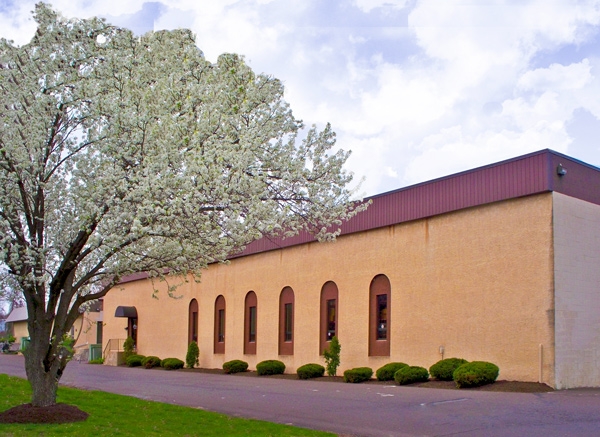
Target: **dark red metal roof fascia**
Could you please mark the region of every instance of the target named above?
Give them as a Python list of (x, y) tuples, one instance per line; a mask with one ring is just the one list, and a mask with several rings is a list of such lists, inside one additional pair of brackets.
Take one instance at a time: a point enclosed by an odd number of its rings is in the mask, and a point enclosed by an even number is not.
[[(595, 204), (600, 205), (600, 169), (573, 158), (556, 152), (550, 151), (549, 168), (551, 183), (551, 190)], [(558, 174), (558, 169), (559, 165), (567, 172), (562, 176)]]
[[(526, 155), (392, 191), (367, 198), (373, 202), (365, 212), (360, 213), (341, 226), (342, 235), (369, 230), (432, 216), (470, 207), (553, 190), (550, 160), (555, 153), (549, 150), (543, 150)], [(229, 258), (235, 258), (261, 252), (283, 248), (314, 241), (309, 233), (304, 232), (294, 237), (285, 239), (270, 237), (266, 237), (249, 244), (244, 251)]]

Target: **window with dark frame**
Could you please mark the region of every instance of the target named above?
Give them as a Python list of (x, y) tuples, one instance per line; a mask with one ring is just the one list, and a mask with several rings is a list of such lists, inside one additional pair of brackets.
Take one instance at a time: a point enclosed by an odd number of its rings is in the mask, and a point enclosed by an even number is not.
[(339, 318), (338, 299), (338, 288), (334, 281), (328, 281), (321, 287), (320, 302), (319, 352), (322, 355), (324, 351), (328, 348), (330, 342), (334, 336), (339, 335), (337, 322)]
[(257, 306), (253, 306), (249, 308), (249, 328), (248, 340), (251, 344), (256, 342), (256, 336), (257, 310)]
[(214, 324), (214, 350), (213, 350), (215, 354), (225, 354), (226, 325), (226, 304), (225, 299), (223, 295), (219, 295), (215, 301)]
[(383, 294), (381, 295), (377, 295), (377, 336), (377, 340), (387, 340), (387, 294)]
[(391, 328), (391, 283), (386, 275), (381, 274), (374, 277), (369, 288), (369, 356), (390, 356), (391, 346), (390, 348)]
[(284, 312), (285, 312), (285, 333), (284, 342), (291, 342), (293, 339), (293, 303), (286, 303)]
[(255, 291), (249, 291), (246, 295), (244, 303), (244, 322), (243, 345), (243, 353), (249, 355), (255, 355), (257, 347), (257, 325), (258, 321), (257, 310), (257, 297)]
[(278, 349), (279, 355), (294, 355), (294, 290), (290, 287), (284, 287), (280, 293), (279, 304), (279, 321), (278, 344)]
[(225, 310), (223, 309), (219, 309), (218, 312), (218, 342), (223, 343), (225, 340)]
[(331, 340), (336, 334), (336, 299), (330, 299), (326, 301), (327, 327), (327, 341), (331, 341)]

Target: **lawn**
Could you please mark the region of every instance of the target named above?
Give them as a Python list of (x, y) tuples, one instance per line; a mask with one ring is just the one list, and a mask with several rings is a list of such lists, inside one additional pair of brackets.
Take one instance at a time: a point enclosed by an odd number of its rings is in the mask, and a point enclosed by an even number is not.
[[(65, 387), (60, 387), (58, 391), (58, 402), (75, 405), (90, 415), (86, 421), (68, 424), (50, 425), (0, 424), (0, 436), (76, 436), (99, 435), (124, 436), (253, 436), (334, 436), (332, 434), (255, 420), (234, 418), (225, 415), (192, 408), (142, 400), (137, 398), (98, 391), (88, 391)], [(21, 404), (30, 402), (31, 392), (29, 383), (23, 379), (0, 374), (0, 412)]]

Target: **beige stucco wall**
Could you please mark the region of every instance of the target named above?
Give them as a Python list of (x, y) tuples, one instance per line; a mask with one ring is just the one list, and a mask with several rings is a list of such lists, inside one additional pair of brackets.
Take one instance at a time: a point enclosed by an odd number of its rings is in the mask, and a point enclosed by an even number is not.
[(555, 271), (556, 347), (556, 387), (561, 388), (569, 388), (589, 386), (600, 386), (600, 206), (567, 196), (555, 193), (554, 198)]
[(29, 336), (28, 332), (27, 321), (20, 321), (18, 322), (12, 322), (12, 335), (16, 338), (16, 342), (21, 342), (21, 338), (27, 337)]
[[(282, 359), (290, 372), (307, 362), (323, 362), (319, 355), (319, 295), (324, 282), (334, 281), (339, 288), (338, 335), (342, 346), (341, 371), (358, 366), (377, 368), (391, 360), (428, 367), (440, 359), (439, 347), (444, 346), (445, 356), (490, 361), (500, 365), (500, 379), (537, 381), (540, 374), (540, 344), (543, 348), (542, 379), (553, 385), (553, 352), (552, 196), (548, 193), (468, 209), (399, 225), (341, 237), (334, 243), (313, 243), (236, 259), (228, 265), (212, 265), (202, 274), (202, 283), (187, 282), (178, 289), (179, 299), (167, 298), (164, 284), (154, 284), (161, 289), (158, 300), (151, 297), (153, 288), (147, 280), (125, 283), (105, 297), (105, 340), (125, 337), (127, 320), (113, 317), (117, 305), (136, 306), (138, 313), (138, 349), (141, 354), (184, 358), (187, 348), (188, 304), (195, 297), (199, 304), (199, 341), (201, 367), (219, 367), (229, 359), (245, 359), (252, 368), (263, 359)], [(386, 274), (391, 283), (391, 355), (387, 357), (368, 357), (368, 303), (370, 282), (377, 274)], [(293, 356), (278, 356), (278, 295), (286, 285), (295, 291), (295, 352)], [(243, 355), (243, 315), (245, 294), (251, 290), (257, 293), (258, 303), (257, 355)], [(224, 355), (213, 355), (214, 301), (220, 293), (226, 298), (226, 350)]]

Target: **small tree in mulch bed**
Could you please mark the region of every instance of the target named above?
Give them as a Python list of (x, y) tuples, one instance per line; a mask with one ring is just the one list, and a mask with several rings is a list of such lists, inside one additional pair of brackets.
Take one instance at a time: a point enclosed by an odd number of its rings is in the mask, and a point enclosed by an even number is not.
[(186, 364), (188, 368), (193, 368), (197, 365), (199, 364), (199, 349), (198, 344), (194, 341), (192, 341), (188, 346), (188, 350), (186, 356)]
[(340, 358), (341, 346), (337, 337), (338, 336), (333, 336), (328, 348), (324, 350), (323, 354), (325, 361), (326, 365), (325, 365), (328, 376), (336, 376), (338, 368), (340, 364)]

